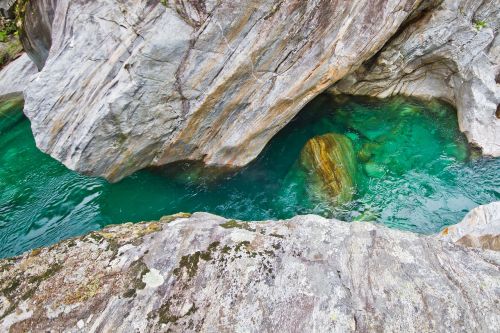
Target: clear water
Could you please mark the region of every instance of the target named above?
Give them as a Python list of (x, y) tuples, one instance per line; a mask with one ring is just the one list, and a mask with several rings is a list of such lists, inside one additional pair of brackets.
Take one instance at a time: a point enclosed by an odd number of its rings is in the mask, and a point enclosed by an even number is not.
[[(312, 102), (284, 129), (273, 139), (256, 161), (247, 167), (236, 172), (220, 174), (184, 164), (161, 169), (141, 171), (116, 184), (109, 184), (101, 179), (78, 175), (36, 149), (28, 120), (22, 116), (21, 107), (9, 106), (7, 111), (0, 108), (0, 257), (16, 255), (26, 250), (46, 245), (111, 224), (157, 219), (164, 215), (180, 212), (205, 211), (231, 218), (247, 220), (279, 219), (292, 217), (297, 214), (313, 213), (349, 220), (376, 220), (389, 226), (421, 233), (433, 233), (450, 224), (457, 223), (472, 207), (500, 199), (500, 159), (482, 158), (471, 152), (458, 128), (454, 109), (439, 103), (425, 103), (410, 99), (397, 98), (385, 100), (321, 95)], [(355, 200), (337, 208), (326, 202), (316, 201), (307, 186), (307, 175), (301, 170), (297, 160), (304, 145), (310, 137), (331, 132), (345, 134), (352, 140), (358, 159), (358, 172)]]

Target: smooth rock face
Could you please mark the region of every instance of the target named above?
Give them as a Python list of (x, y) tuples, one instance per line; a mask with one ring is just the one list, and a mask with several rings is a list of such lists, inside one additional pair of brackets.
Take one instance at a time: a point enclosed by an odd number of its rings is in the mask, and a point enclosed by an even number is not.
[(345, 136), (334, 133), (329, 133), (324, 135), (315, 137), (309, 140), (301, 152), (300, 159), (300, 164), (307, 174), (310, 186), (310, 190), (316, 193), (324, 200), (338, 204), (349, 202), (354, 194), (357, 168), (356, 163), (356, 156), (350, 139)]
[(22, 43), (25, 50), (38, 68), (40, 70), (42, 69), (48, 56), (52, 41), (52, 25), (58, 0), (37, 0), (26, 2), (25, 14), (20, 37)]
[(35, 65), (30, 59), (27, 54), (23, 54), (23, 55), (14, 61), (9, 64), (4, 68), (0, 72), (0, 96), (10, 94), (14, 94), (22, 96), (24, 90), (27, 86), (30, 80), (34, 75), (38, 73), (37, 67)]
[(198, 213), (191, 216), (165, 218), (160, 222), (116, 226), (40, 250), (35, 250), (21, 257), (0, 261), (0, 330), (14, 332), (36, 331), (127, 332), (167, 331), (196, 332), (313, 332), (495, 332), (500, 326), (500, 281), (499, 276), (500, 252), (465, 248), (430, 236), (426, 237), (389, 229), (368, 223), (346, 223), (314, 216), (299, 216), (287, 221), (252, 223), (230, 221), (208, 214)]
[(500, 201), (477, 207), (468, 213), (460, 223), (446, 228), (440, 233), (439, 238), (451, 241), (465, 246), (482, 248), (500, 251)]
[(485, 155), (500, 156), (500, 106), (500, 36), (498, 32), (500, 25), (500, 2), (496, 0), (475, 1), (465, 0), (445, 0), (439, 7), (428, 12), (416, 21), (412, 22), (384, 47), (379, 55), (356, 71), (336, 84), (330, 91), (337, 93), (344, 93), (384, 97), (400, 94), (422, 97), (427, 99), (434, 98), (444, 99), (457, 107), (460, 129), (464, 132), (471, 143), (481, 148)]
[[(407, 18), (417, 12), (420, 0), (339, 1), (335, 0), (262, 0), (242, 2), (224, 1), (167, 1), (167, 7), (154, 0), (148, 1), (113, 0), (81, 1), (58, 0), (51, 29), (51, 48), (43, 70), (27, 91), (25, 112), (30, 119), (38, 147), (71, 168), (87, 174), (100, 175), (114, 181), (149, 165), (160, 165), (179, 160), (201, 160), (209, 165), (242, 166), (254, 159), (270, 139), (311, 99), (374, 55)], [(25, 25), (31, 24), (27, 16)]]

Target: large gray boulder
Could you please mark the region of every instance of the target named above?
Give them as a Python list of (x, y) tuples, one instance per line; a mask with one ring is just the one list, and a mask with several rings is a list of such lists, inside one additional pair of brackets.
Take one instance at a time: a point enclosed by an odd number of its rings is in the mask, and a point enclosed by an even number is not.
[[(56, 3), (51, 27), (50, 50), (43, 69), (27, 90), (25, 112), (30, 119), (38, 147), (74, 170), (87, 174), (103, 176), (114, 182), (141, 168), (182, 160), (201, 160), (209, 165), (243, 166), (254, 159), (270, 139), (310, 100), (376, 54), (404, 21), (417, 15), (435, 1), (410, 0), (344, 1), (329, 0), (181, 1), (167, 1), (165, 6), (158, 1), (105, 0), (89, 1), (39, 1), (51, 11)], [(27, 34), (31, 25), (39, 26), (27, 16), (25, 22)]]
[(336, 93), (344, 93), (384, 97), (400, 94), (427, 98), (439, 98), (449, 102), (457, 107), (460, 129), (464, 132), (471, 143), (481, 148), (485, 155), (500, 156), (500, 36), (498, 32), (500, 25), (500, 0), (475, 1), (465, 0), (445, 0), (438, 8), (428, 12), (419, 19), (410, 23), (385, 46), (380, 54), (362, 67), (336, 84), (331, 90)]
[(114, 226), (15, 258), (0, 261), (0, 331), (21, 332), (167, 332), (483, 332), (497, 332), (500, 325), (500, 252), (463, 247), (431, 236), (421, 236), (368, 223), (347, 223), (311, 215), (296, 217), (290, 220), (249, 223), (227, 220), (208, 213), (167, 217), (158, 222)]

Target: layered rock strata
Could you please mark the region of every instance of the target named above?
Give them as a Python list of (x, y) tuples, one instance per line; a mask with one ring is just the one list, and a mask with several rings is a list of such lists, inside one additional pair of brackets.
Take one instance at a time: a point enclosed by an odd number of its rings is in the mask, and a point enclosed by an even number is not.
[(332, 92), (384, 97), (401, 94), (426, 98), (440, 98), (456, 106), (460, 128), (466, 135), (469, 141), (480, 148), (485, 155), (500, 156), (500, 38), (498, 32), (500, 25), (500, 2), (496, 0), (477, 1), (461, 0), (445, 0), (439, 7), (424, 13), (418, 20), (411, 22), (388, 43), (379, 54), (331, 88)]
[[(51, 28), (51, 48), (42, 71), (26, 92), (25, 112), (30, 119), (38, 147), (71, 168), (86, 174), (101, 175), (114, 182), (145, 166), (160, 165), (179, 160), (199, 160), (209, 165), (242, 166), (254, 159), (270, 139), (310, 100), (373, 56), (400, 27), (404, 21), (418, 14), (432, 2), (416, 0), (336, 1), (263, 0), (244, 2), (220, 1), (166, 1), (165, 5), (156, 0), (148, 1), (106, 0), (90, 1), (39, 1), (46, 8), (38, 12), (51, 12), (56, 3)], [(40, 25), (28, 14), (25, 19), (25, 29), (31, 45), (46, 45), (44, 41), (31, 32), (30, 26)], [(44, 59), (44, 54), (34, 49), (30, 51), (33, 59)]]
[(500, 252), (463, 247), (431, 236), (421, 236), (367, 223), (346, 223), (311, 215), (296, 217), (290, 220), (249, 223), (228, 220), (209, 214), (168, 216), (158, 222), (114, 226), (46, 248), (32, 251), (20, 257), (0, 261), (0, 330), (14, 332), (39, 331), (95, 332), (110, 331), (142, 332), (155, 331), (207, 331), (352, 332), (356, 331), (405, 332), (495, 332), (500, 326), (500, 271)]

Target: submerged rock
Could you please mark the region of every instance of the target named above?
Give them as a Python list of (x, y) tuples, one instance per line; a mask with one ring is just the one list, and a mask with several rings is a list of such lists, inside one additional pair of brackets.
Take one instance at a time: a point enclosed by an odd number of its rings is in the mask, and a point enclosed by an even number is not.
[(308, 141), (301, 152), (300, 159), (300, 165), (306, 172), (308, 176), (310, 185), (310, 190), (316, 195), (330, 202), (341, 204), (351, 201), (355, 190), (356, 172), (357, 170), (356, 157), (351, 140), (345, 136), (334, 133), (330, 133), (320, 136), (314, 137)]
[[(146, 1), (104, 0), (94, 1), (44, 0), (36, 2), (36, 13), (55, 13), (37, 21), (31, 15), (25, 16), (25, 32), (32, 45), (40, 45), (39, 52), (35, 47), (29, 52), (39, 65), (45, 62), (43, 69), (27, 91), (25, 112), (30, 119), (38, 147), (74, 170), (116, 181), (141, 168), (183, 160), (201, 160), (208, 165), (244, 166), (255, 158), (271, 138), (293, 118), (306, 103), (374, 55), (398, 29), (404, 21), (418, 11), (421, 0), (340, 1), (328, 0), (298, 1), (294, 0), (220, 1)], [(51, 48), (46, 59), (46, 44), (50, 41)]]
[(255, 332), (473, 332), (495, 332), (500, 325), (500, 281), (499, 276), (500, 252), (465, 248), (430, 236), (421, 236), (391, 229), (369, 223), (347, 223), (311, 215), (296, 217), (290, 220), (249, 223), (228, 220), (209, 214), (198, 214), (166, 217), (160, 222), (118, 225), (42, 249), (33, 250), (20, 257), (0, 261), (0, 331), (21, 332), (31, 331), (138, 332), (164, 331), (203, 332), (212, 330)]

